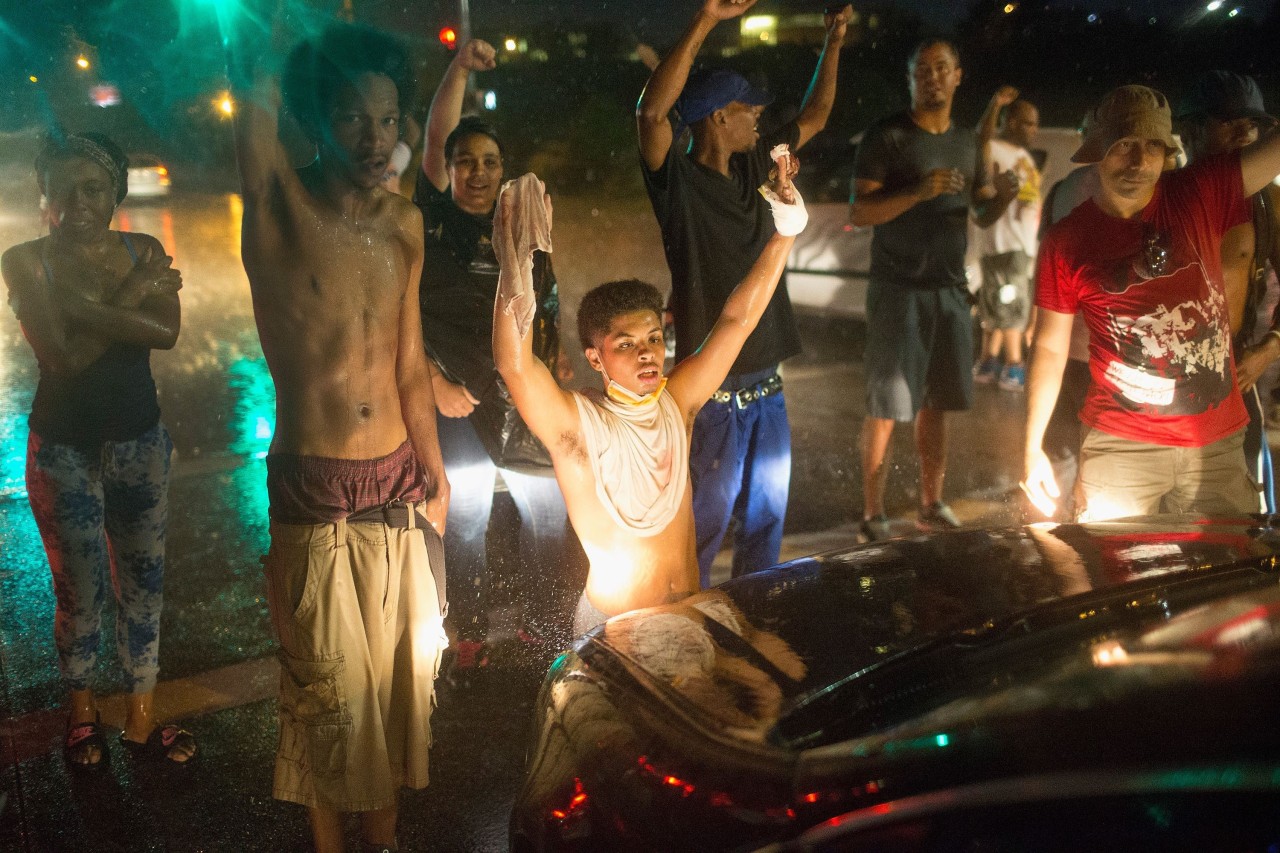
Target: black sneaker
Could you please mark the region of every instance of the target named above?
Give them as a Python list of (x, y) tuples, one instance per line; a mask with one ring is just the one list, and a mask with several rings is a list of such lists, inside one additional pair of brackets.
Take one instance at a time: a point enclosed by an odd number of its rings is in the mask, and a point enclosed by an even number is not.
[(859, 530), (862, 537), (869, 542), (883, 541), (892, 537), (889, 518), (883, 513), (864, 520), (860, 523)]
[(949, 505), (942, 501), (937, 501), (931, 505), (920, 509), (916, 527), (923, 531), (936, 531), (958, 529), (962, 526)]

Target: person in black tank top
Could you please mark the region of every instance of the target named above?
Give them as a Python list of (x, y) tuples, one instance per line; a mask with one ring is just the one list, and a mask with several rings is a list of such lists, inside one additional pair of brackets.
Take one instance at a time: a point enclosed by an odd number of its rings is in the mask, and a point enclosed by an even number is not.
[(151, 707), (157, 676), (171, 440), (162, 424), (149, 362), (151, 349), (172, 349), (179, 331), (181, 277), (159, 242), (150, 236), (111, 231), (111, 217), (127, 191), (127, 158), (105, 135), (89, 133), (51, 136), (36, 159), (37, 179), (50, 207), (51, 235), (12, 247), (0, 259), (10, 303), (37, 358), (40, 376), (30, 416), (26, 477), (30, 505), (43, 540), (53, 576), (57, 613), (54, 631), (61, 673), (69, 694), (69, 716), (63, 756), (78, 771), (105, 766), (109, 756), (90, 679), (96, 661), (102, 605), (113, 576), (117, 606), (117, 649), (129, 702), (121, 744), (142, 757), (185, 766), (197, 755), (194, 737), (175, 726), (158, 724)]

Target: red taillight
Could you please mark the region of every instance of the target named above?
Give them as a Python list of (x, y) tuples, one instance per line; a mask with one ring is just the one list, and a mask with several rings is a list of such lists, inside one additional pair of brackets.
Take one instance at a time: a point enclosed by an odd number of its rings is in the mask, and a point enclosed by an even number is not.
[(584, 810), (589, 798), (583, 787), (581, 779), (575, 777), (573, 793), (564, 809), (553, 809), (549, 812), (554, 819), (564, 821), (576, 816)]

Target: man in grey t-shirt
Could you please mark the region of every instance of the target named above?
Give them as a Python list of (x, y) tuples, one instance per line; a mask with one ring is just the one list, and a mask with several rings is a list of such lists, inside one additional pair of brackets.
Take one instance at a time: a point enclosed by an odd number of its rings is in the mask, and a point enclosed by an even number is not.
[(962, 76), (957, 50), (947, 41), (931, 40), (918, 45), (908, 61), (911, 108), (875, 123), (864, 135), (855, 163), (851, 221), (856, 226), (874, 225), (867, 311), (866, 371), (868, 404), (861, 440), (864, 494), (863, 535), (872, 541), (889, 537), (889, 523), (884, 511), (889, 441), (896, 421), (914, 422), (921, 471), (919, 525), (924, 529), (959, 527), (959, 522), (942, 498), (947, 446), (946, 411), (969, 409), (971, 396), (972, 329), (964, 266), (970, 206), (984, 228), (999, 218), (1018, 191), (1017, 177), (1011, 172), (998, 175), (993, 185), (973, 131), (952, 124), (951, 103)]

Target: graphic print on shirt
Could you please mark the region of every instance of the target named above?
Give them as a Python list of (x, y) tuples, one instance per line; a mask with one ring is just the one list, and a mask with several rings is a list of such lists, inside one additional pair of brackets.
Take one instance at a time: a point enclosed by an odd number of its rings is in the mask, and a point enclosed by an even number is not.
[(1113, 275), (1125, 279), (1118, 292), (1108, 294), (1107, 328), (1117, 358), (1110, 358), (1104, 372), (1115, 404), (1129, 411), (1160, 415), (1199, 415), (1228, 397), (1232, 386), (1228, 360), (1230, 349), (1225, 297), (1221, 290), (1209, 286), (1204, 268), (1198, 260), (1178, 265), (1164, 275), (1147, 279), (1129, 264), (1114, 271)]

